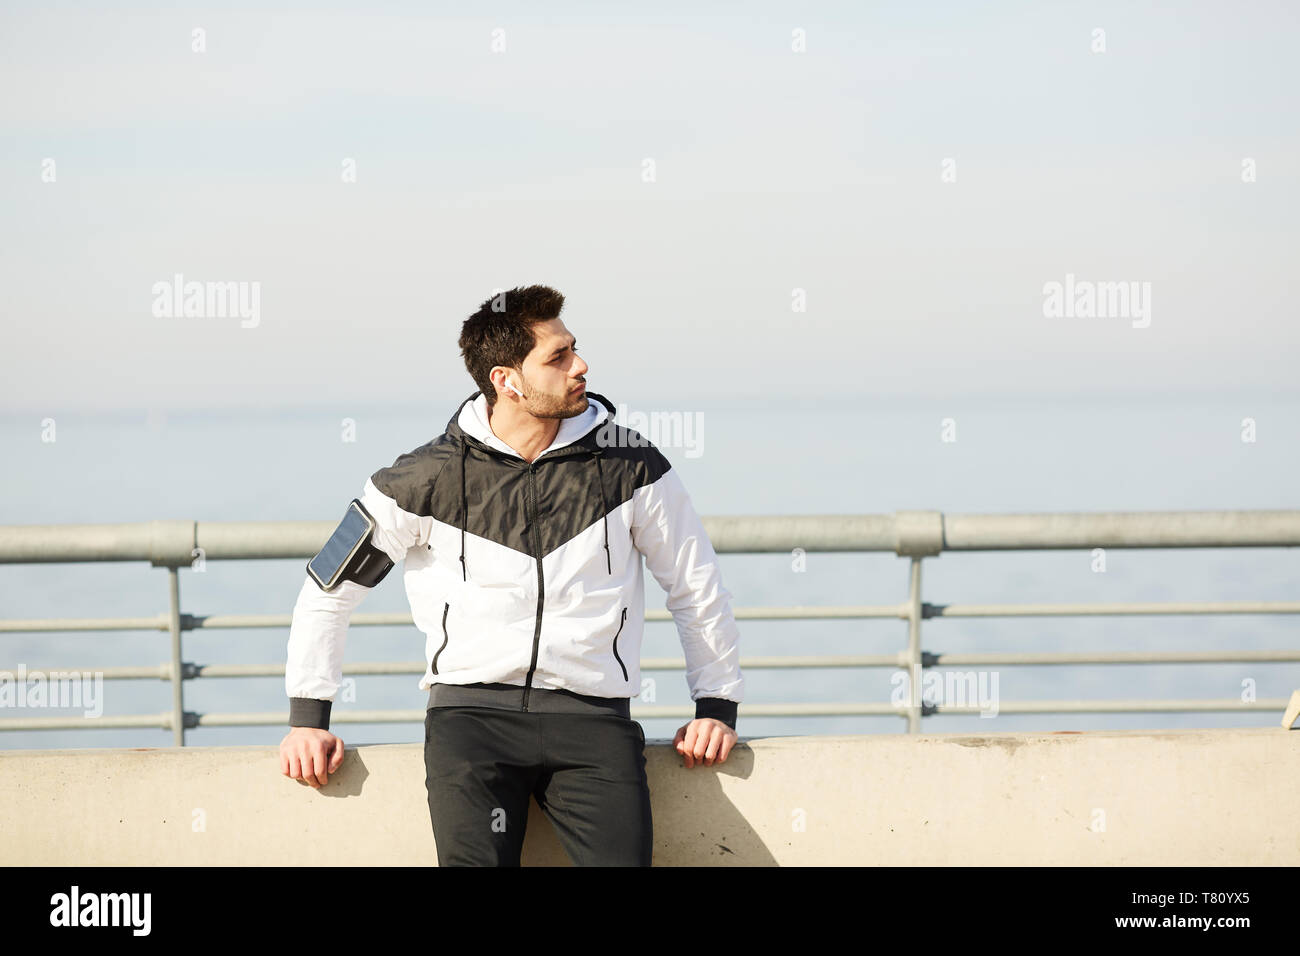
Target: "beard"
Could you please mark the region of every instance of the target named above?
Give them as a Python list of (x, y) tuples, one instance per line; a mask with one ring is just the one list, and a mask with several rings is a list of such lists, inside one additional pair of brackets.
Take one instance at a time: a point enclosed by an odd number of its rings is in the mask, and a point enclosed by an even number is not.
[(525, 410), (534, 416), (540, 418), (566, 419), (578, 416), (587, 410), (589, 401), (585, 390), (576, 396), (568, 393), (556, 395), (541, 392), (535, 388), (529, 388), (525, 379), (526, 394), (530, 397), (525, 401)]

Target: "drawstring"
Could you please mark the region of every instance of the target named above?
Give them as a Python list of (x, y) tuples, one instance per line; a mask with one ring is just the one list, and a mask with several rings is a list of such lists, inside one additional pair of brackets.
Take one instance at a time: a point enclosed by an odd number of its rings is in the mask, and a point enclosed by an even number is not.
[(463, 580), (467, 580), (466, 550), (466, 534), (468, 507), (468, 501), (466, 493), (465, 475), (466, 469), (466, 458), (468, 450), (468, 443), (462, 440), (461, 473), (462, 513), (461, 531), (462, 545), (460, 560), (462, 566)]
[(603, 454), (603, 449), (596, 448), (592, 450), (592, 456), (595, 461), (601, 495), (601, 501), (603, 516), (605, 542), (604, 547), (607, 554), (607, 568), (612, 576), (612, 564), (610, 556), (608, 524), (608, 502), (606, 498), (600, 459)]

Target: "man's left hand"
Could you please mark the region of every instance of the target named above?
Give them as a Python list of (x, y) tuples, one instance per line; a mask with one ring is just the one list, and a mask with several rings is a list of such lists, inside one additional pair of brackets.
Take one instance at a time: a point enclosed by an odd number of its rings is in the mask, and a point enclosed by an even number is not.
[(684, 757), (686, 769), (692, 768), (698, 763), (710, 766), (724, 762), (738, 739), (736, 732), (724, 722), (711, 718), (696, 718), (677, 730), (673, 743), (675, 749)]

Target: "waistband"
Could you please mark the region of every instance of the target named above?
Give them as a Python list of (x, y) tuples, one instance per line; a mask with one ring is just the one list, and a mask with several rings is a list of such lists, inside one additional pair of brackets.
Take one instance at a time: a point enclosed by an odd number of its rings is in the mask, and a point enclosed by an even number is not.
[[(428, 707), (455, 706), (475, 706), (507, 710), (522, 711), (524, 686), (500, 683), (483, 683), (461, 684), (435, 683), (430, 688)], [(611, 713), (630, 719), (630, 698), (613, 698), (589, 696), (562, 689), (544, 689), (533, 687), (529, 699), (529, 712), (548, 713)]]

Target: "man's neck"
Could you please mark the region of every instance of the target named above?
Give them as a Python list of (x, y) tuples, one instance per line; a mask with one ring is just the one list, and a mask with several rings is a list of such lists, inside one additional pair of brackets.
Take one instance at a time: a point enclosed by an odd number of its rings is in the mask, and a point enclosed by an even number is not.
[(514, 450), (526, 461), (531, 462), (543, 453), (554, 442), (560, 426), (560, 420), (538, 418), (525, 412), (496, 411), (494, 405), (487, 405), (488, 424), (493, 434)]

